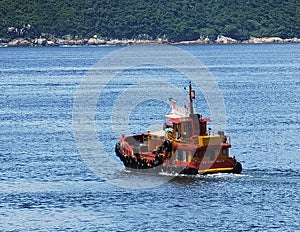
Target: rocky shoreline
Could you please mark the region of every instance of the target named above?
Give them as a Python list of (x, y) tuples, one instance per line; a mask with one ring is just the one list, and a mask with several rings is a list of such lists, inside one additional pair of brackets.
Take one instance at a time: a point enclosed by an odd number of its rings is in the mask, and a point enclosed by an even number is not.
[(16, 47), (39, 46), (89, 46), (112, 45), (122, 45), (145, 44), (207, 44), (252, 44), (275, 43), (300, 43), (300, 38), (283, 39), (279, 37), (265, 37), (261, 38), (251, 37), (250, 39), (241, 41), (236, 40), (229, 37), (222, 36), (218, 36), (216, 40), (212, 40), (208, 38), (201, 39), (190, 41), (185, 41), (175, 42), (169, 41), (165, 39), (147, 40), (143, 39), (127, 39), (119, 40), (115, 39), (109, 40), (101, 38), (95, 36), (91, 38), (81, 39), (68, 37), (62, 38), (57, 38), (53, 37), (49, 38), (37, 38), (33, 39), (27, 38), (16, 38), (12, 40), (2, 39), (0, 37), (0, 47)]

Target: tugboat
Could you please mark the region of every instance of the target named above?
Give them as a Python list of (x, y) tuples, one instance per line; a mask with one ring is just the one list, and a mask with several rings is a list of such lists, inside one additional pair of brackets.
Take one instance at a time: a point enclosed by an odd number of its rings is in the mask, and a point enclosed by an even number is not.
[(172, 103), (172, 109), (171, 114), (165, 115), (165, 122), (163, 126), (163, 130), (154, 132), (149, 131), (144, 134), (131, 135), (125, 136), (124, 134), (115, 147), (116, 154), (127, 168), (136, 169), (146, 169), (152, 172), (164, 172), (190, 175), (220, 173), (231, 173), (240, 174), (242, 170), (242, 164), (236, 160), (235, 156), (229, 157), (230, 139), (222, 130), (215, 134), (211, 134), (206, 124), (213, 121), (198, 114), (194, 114), (193, 101), (195, 98), (195, 93), (190, 82), (189, 89), (189, 110), (183, 107), (179, 107), (173, 99), (169, 99)]

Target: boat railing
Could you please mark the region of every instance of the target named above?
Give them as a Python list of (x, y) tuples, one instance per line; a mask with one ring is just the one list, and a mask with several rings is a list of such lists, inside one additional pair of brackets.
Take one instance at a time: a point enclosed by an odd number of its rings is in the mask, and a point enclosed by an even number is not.
[(194, 136), (190, 137), (187, 137), (189, 138), (183, 137), (182, 136), (179, 140), (180, 143), (187, 144), (198, 144), (198, 136)]

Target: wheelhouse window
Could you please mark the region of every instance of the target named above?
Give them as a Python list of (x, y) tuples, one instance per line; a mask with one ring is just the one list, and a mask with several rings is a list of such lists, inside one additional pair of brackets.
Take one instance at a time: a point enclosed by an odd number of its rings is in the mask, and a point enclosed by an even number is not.
[(175, 152), (175, 160), (182, 161), (184, 160), (183, 155), (183, 151), (179, 149), (178, 148)]
[(190, 121), (186, 121), (188, 122), (185, 122), (182, 124), (184, 133), (187, 138), (191, 137), (193, 133), (192, 131), (193, 127), (192, 129), (192, 123)]

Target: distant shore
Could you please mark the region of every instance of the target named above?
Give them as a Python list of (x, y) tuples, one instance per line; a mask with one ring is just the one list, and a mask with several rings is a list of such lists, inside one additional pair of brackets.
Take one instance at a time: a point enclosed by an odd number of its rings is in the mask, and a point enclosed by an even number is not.
[(300, 38), (283, 39), (279, 37), (265, 37), (261, 38), (251, 37), (250, 39), (241, 41), (236, 40), (229, 37), (222, 36), (218, 36), (216, 40), (212, 40), (208, 38), (201, 39), (190, 41), (184, 41), (176, 42), (170, 41), (163, 39), (150, 40), (142, 39), (121, 39), (123, 40), (113, 39), (109, 40), (101, 38), (94, 37), (90, 38), (83, 39), (73, 38), (54, 38), (56, 37), (48, 38), (38, 38), (33, 39), (25, 38), (16, 38), (12, 40), (2, 39), (0, 37), (0, 47), (17, 47), (40, 46), (89, 46), (112, 45), (120, 45), (149, 44), (206, 44), (252, 44), (275, 43), (300, 43)]

